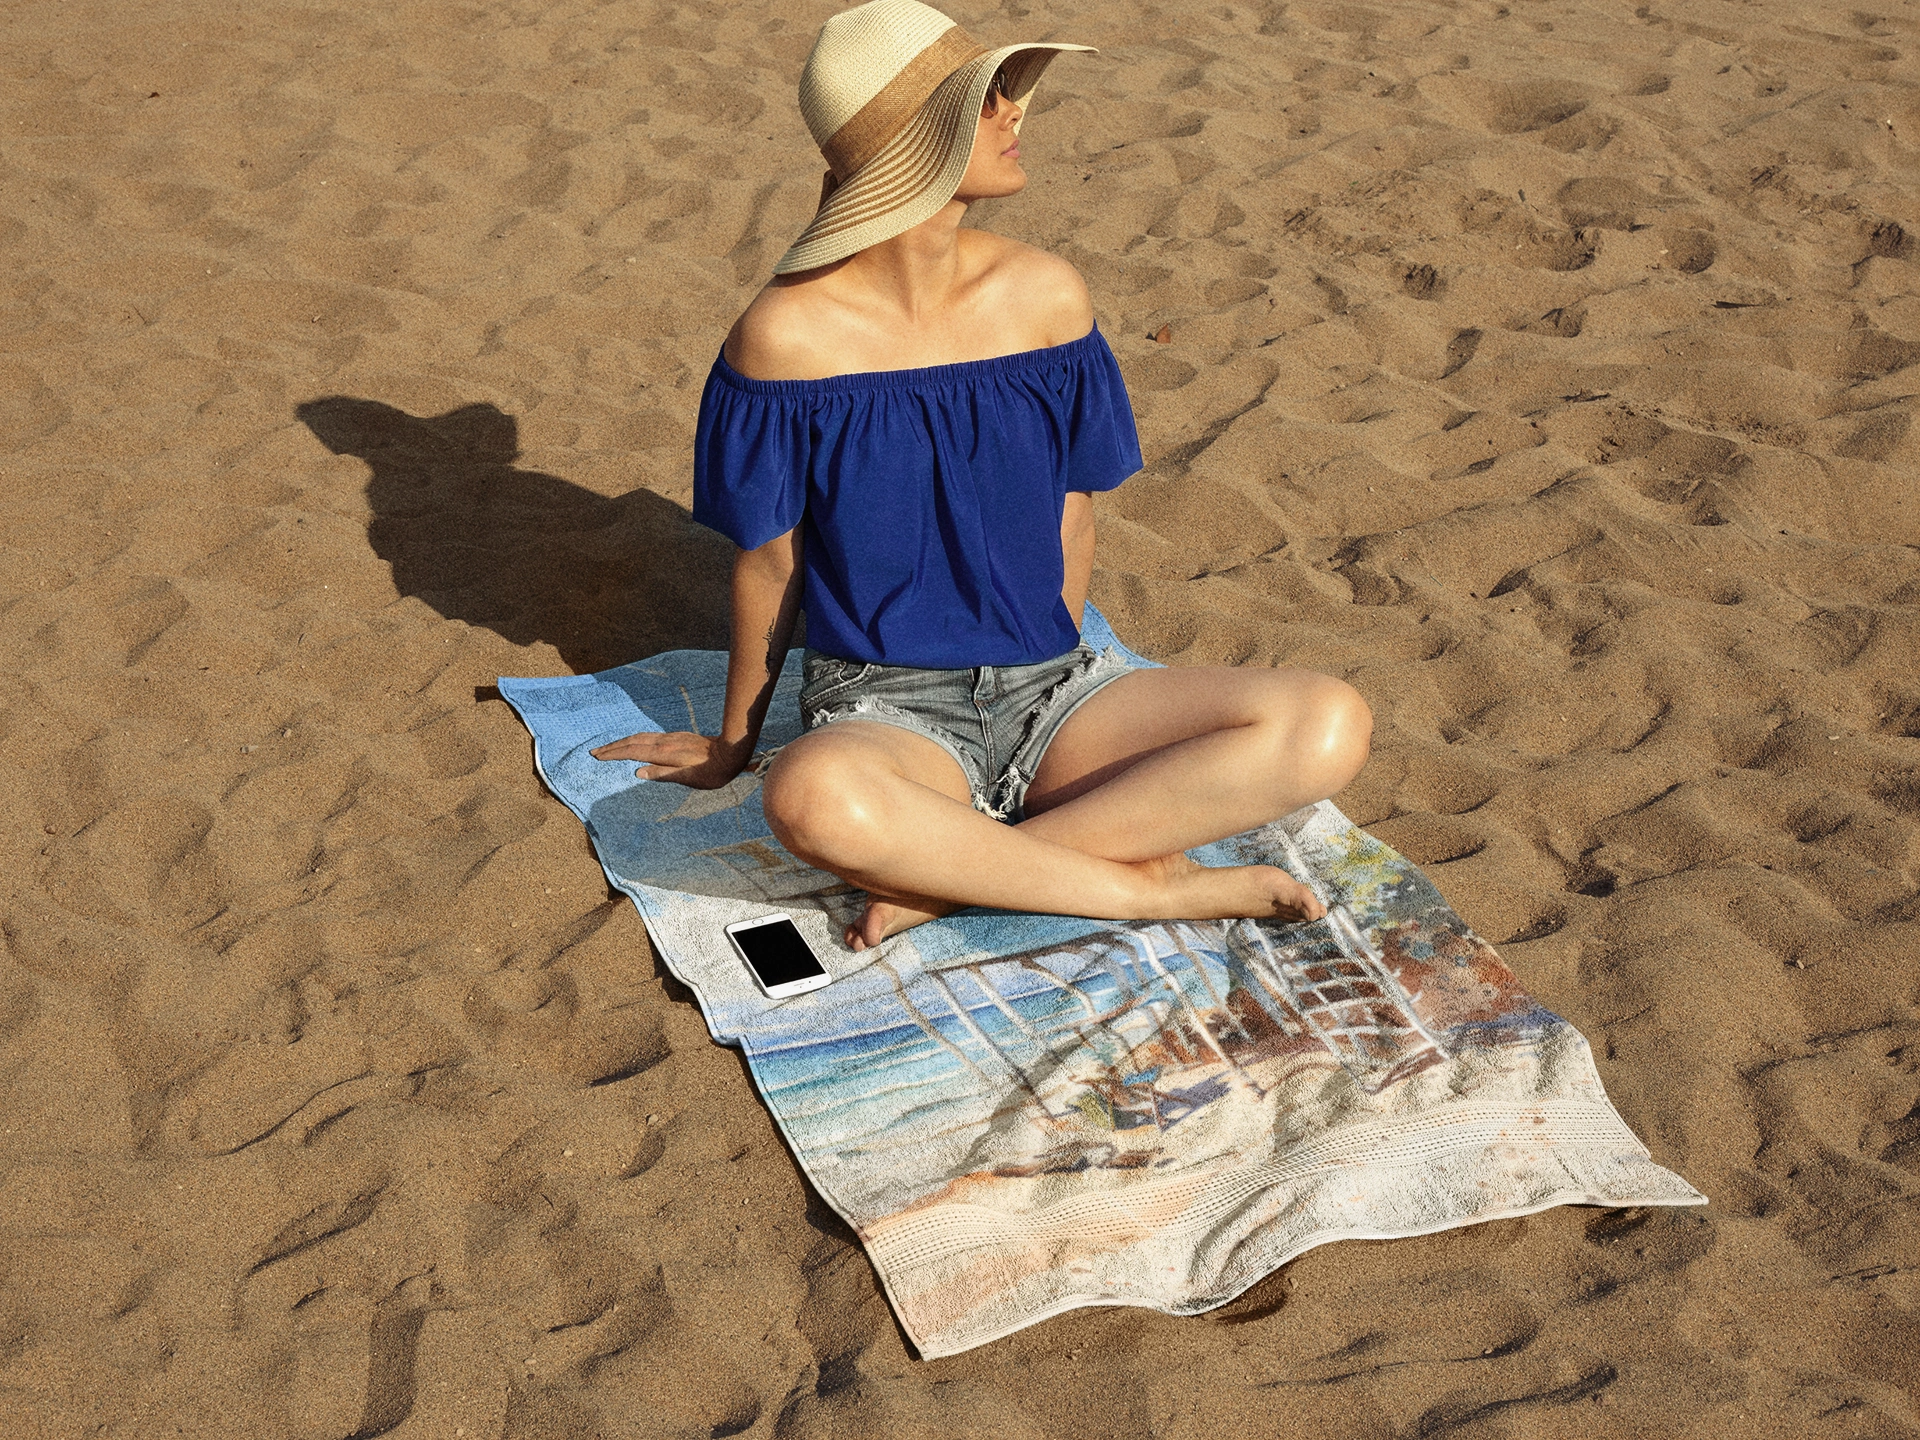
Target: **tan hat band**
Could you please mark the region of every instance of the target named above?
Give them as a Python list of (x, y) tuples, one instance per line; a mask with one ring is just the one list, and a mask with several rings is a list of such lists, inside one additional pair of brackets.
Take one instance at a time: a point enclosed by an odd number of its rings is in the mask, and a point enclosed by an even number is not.
[(821, 150), (836, 177), (843, 182), (881, 151), (912, 118), (937, 87), (963, 65), (988, 51), (955, 25), (919, 53), (825, 142)]

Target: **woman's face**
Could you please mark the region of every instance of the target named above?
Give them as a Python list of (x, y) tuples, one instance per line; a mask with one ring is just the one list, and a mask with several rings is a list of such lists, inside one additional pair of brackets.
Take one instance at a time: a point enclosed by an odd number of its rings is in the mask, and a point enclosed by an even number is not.
[(1011, 100), (995, 93), (992, 112), (980, 118), (969, 163), (956, 194), (957, 199), (968, 201), (1008, 196), (1025, 189), (1027, 177), (1020, 163), (1019, 141), (1014, 128), (1024, 112)]

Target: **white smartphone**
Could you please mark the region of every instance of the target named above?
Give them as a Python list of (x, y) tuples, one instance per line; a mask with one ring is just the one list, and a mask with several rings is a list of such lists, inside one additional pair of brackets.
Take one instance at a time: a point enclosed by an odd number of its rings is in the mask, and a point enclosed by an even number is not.
[(768, 998), (781, 999), (816, 990), (829, 984), (832, 978), (812, 950), (789, 915), (775, 914), (726, 926), (726, 935)]

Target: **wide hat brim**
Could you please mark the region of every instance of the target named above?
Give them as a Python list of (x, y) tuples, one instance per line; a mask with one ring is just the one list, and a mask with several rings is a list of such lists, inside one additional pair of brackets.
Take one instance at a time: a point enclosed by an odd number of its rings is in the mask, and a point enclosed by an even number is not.
[(902, 130), (853, 174), (830, 191), (811, 222), (775, 265), (773, 274), (786, 275), (831, 264), (897, 235), (932, 217), (953, 198), (965, 174), (985, 96), (995, 71), (1007, 64), (1009, 97), (1024, 111), (1040, 77), (1056, 54), (1070, 51), (1091, 53), (1094, 47), (1055, 43), (1024, 43), (989, 50), (962, 64), (939, 84)]

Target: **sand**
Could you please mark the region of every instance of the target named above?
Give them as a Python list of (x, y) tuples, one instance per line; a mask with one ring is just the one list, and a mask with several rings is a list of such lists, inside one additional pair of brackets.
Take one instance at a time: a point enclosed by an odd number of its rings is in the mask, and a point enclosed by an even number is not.
[(986, 40), (1061, 36), (1105, 49), (1057, 63), (1025, 132), (1031, 189), (978, 218), (1077, 263), (1134, 390), (1148, 471), (1102, 501), (1095, 597), (1135, 646), (1170, 665), (1306, 663), (1348, 677), (1377, 709), (1377, 751), (1342, 806), (1423, 865), (1540, 999), (1590, 1036), (1606, 1085), (1654, 1154), (1713, 1198), (1698, 1212), (1555, 1211), (1418, 1240), (1322, 1247), (1207, 1318), (1084, 1310), (950, 1361), (911, 1356), (853, 1239), (803, 1184), (734, 1054), (717, 1047), (531, 766), (527, 738), (490, 684), (723, 641), (725, 545), (691, 524), (688, 448), (701, 381), (727, 325), (810, 212), (819, 177), (791, 92), (824, 4), (155, 4), (9, 4), (0, 31), (0, 728), (6, 756), (0, 1007), (0, 1426), (9, 1436), (266, 1437), (1898, 1436), (1920, 1434), (1920, 899), (1920, 434), (1919, 10), (1711, 0), (952, 6)]

